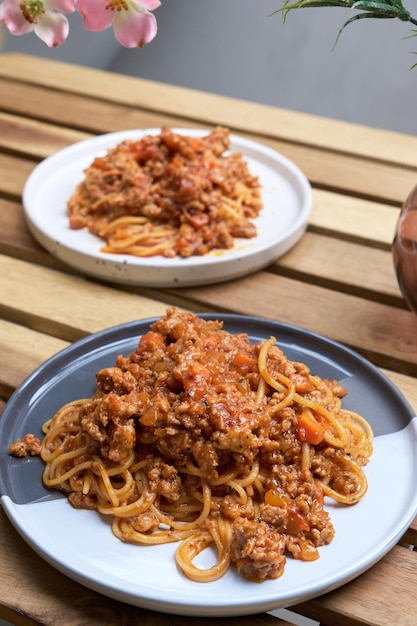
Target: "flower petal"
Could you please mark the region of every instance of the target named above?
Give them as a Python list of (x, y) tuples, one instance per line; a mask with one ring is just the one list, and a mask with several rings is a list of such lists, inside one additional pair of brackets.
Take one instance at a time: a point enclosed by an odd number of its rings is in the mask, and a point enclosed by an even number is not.
[(106, 9), (108, 4), (107, 0), (76, 0), (76, 8), (83, 18), (83, 24), (86, 29), (92, 31), (101, 31), (108, 28), (112, 25), (116, 12), (118, 11)]
[(153, 39), (157, 32), (157, 23), (154, 15), (146, 10), (133, 10), (129, 11), (122, 11), (117, 14), (113, 24), (115, 37), (120, 44), (127, 48), (131, 48), (142, 47)]
[(67, 18), (61, 14), (51, 11), (47, 11), (38, 22), (34, 28), (35, 33), (44, 43), (50, 47), (56, 47), (62, 44), (68, 36), (69, 30), (69, 24)]
[(15, 0), (5, 0), (0, 6), (0, 24), (3, 24), (9, 31), (13, 35), (17, 36), (26, 34), (30, 32), (34, 29), (34, 25), (27, 21), (23, 15), (19, 6), (19, 2)]
[(149, 10), (154, 10), (161, 6), (161, 2), (158, 0), (141, 0), (137, 1), (135, 0), (138, 5), (146, 8)]
[(73, 13), (75, 10), (75, 0), (43, 0), (44, 7), (46, 11), (54, 10), (66, 14)]

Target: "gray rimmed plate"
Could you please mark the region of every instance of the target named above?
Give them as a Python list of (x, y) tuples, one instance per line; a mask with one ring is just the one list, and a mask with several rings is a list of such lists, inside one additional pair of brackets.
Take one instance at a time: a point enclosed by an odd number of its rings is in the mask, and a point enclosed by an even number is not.
[[(221, 580), (204, 584), (188, 580), (177, 570), (174, 557), (175, 545), (144, 547), (124, 544), (112, 535), (108, 520), (94, 512), (74, 510), (64, 497), (57, 497), (42, 487), (41, 479), (42, 463), (37, 458), (17, 459), (8, 456), (8, 445), (29, 431), (40, 434), (40, 425), (67, 401), (91, 395), (95, 388), (95, 371), (111, 364), (119, 353), (128, 354), (136, 348), (140, 336), (148, 331), (151, 319), (126, 324), (103, 331), (76, 342), (41, 365), (21, 386), (10, 399), (0, 420), (0, 484), (1, 504), (13, 525), (34, 550), (53, 566), (76, 581), (107, 596), (145, 608), (168, 613), (199, 616), (230, 616), (257, 613), (298, 603), (336, 588), (362, 573), (386, 554), (406, 530), (417, 512), (417, 420), (411, 407), (399, 391), (376, 367), (354, 352), (335, 342), (297, 327), (258, 318), (220, 314), (201, 314), (206, 319), (222, 319), (229, 332), (246, 332), (254, 342), (275, 335), (280, 346), (292, 360), (303, 361), (319, 376), (339, 379), (349, 391), (343, 403), (346, 407), (359, 412), (371, 423), (375, 434), (374, 453), (366, 470), (369, 486), (366, 496), (356, 506), (348, 507), (325, 500), (336, 531), (332, 544), (320, 549), (320, 559), (309, 564), (288, 558), (284, 574), (279, 580), (256, 584), (244, 580), (232, 568)], [(206, 551), (204, 564), (208, 565), (211, 555)]]

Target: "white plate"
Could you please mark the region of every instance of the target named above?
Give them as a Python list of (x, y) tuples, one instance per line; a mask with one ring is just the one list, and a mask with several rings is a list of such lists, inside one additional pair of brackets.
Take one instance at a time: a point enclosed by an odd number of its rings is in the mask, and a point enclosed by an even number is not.
[[(53, 255), (81, 272), (114, 282), (144, 286), (165, 287), (201, 285), (230, 280), (263, 268), (285, 253), (295, 244), (305, 231), (312, 204), (311, 186), (305, 176), (296, 165), (277, 152), (259, 143), (231, 134), (231, 150), (243, 153), (253, 175), (258, 176), (261, 184), (264, 207), (259, 217), (254, 220), (259, 235), (252, 239), (237, 239), (233, 249), (212, 252), (201, 257), (179, 258), (168, 259), (161, 256), (144, 258), (100, 252), (104, 242), (86, 230), (70, 230), (66, 209), (67, 203), (77, 184), (83, 180), (85, 170), (96, 156), (104, 155), (108, 149), (127, 139), (137, 140), (148, 134), (160, 134), (160, 129), (143, 129), (111, 133), (92, 138), (68, 147), (42, 161), (29, 176), (23, 192), (23, 203), (28, 226), (34, 237)], [(172, 129), (185, 135), (201, 136), (210, 132), (201, 130)]]
[(412, 409), (398, 390), (377, 368), (352, 351), (319, 335), (284, 324), (242, 316), (208, 314), (203, 317), (223, 319), (227, 330), (234, 333), (247, 332), (253, 342), (276, 335), (279, 344), (290, 359), (304, 362), (321, 377), (338, 379), (349, 392), (343, 403), (346, 407), (359, 412), (372, 424), (375, 436), (375, 450), (366, 471), (369, 487), (367, 494), (356, 506), (346, 507), (326, 499), (326, 504), (336, 531), (333, 543), (320, 548), (320, 560), (308, 563), (288, 558), (283, 576), (279, 579), (258, 584), (246, 581), (232, 568), (222, 579), (209, 583), (199, 583), (188, 580), (176, 568), (174, 554), (176, 544), (149, 547), (124, 544), (113, 536), (108, 520), (91, 511), (74, 510), (64, 497), (52, 499), (41, 483), (42, 463), (39, 458), (16, 459), (7, 455), (8, 445), (28, 432), (40, 433), (41, 424), (67, 401), (91, 395), (95, 387), (95, 371), (113, 364), (117, 354), (128, 354), (137, 347), (138, 337), (148, 330), (150, 320), (130, 323), (92, 335), (70, 346), (42, 365), (25, 381), (8, 402), (0, 423), (0, 502), (16, 529), (43, 558), (63, 573), (86, 586), (108, 596), (144, 608), (168, 613), (199, 616), (229, 616), (257, 613), (296, 604), (334, 589), (356, 577), (374, 564), (400, 539), (417, 512), (417, 419)]

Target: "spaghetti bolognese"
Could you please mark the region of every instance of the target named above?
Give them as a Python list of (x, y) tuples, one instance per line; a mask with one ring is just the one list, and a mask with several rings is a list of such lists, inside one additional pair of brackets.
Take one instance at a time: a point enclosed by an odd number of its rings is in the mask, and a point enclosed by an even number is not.
[(70, 228), (75, 229), (86, 228), (93, 234), (104, 240), (103, 252), (133, 255), (143, 257), (162, 255), (166, 257), (204, 255), (212, 250), (233, 248), (236, 237), (247, 239), (256, 236), (257, 230), (252, 220), (257, 217), (263, 206), (258, 178), (252, 175), (242, 153), (230, 152), (230, 136), (228, 128), (218, 127), (208, 134), (199, 138), (177, 133), (164, 127), (158, 135), (147, 135), (136, 141), (126, 140), (109, 150), (106, 155), (96, 158), (86, 170), (84, 179), (77, 186), (67, 205)]
[[(246, 334), (229, 334), (219, 321), (205, 320), (192, 313), (183, 313), (172, 307), (139, 340), (138, 349), (127, 356), (118, 356), (115, 364), (96, 373), (97, 389), (92, 397), (67, 403), (44, 426), (45, 435), (38, 449), (45, 464), (43, 479), (45, 486), (64, 491), (73, 507), (90, 509), (111, 517), (113, 534), (126, 543), (151, 545), (177, 541), (176, 560), (181, 571), (192, 580), (206, 582), (218, 579), (233, 565), (249, 581), (260, 582), (282, 576), (287, 556), (306, 561), (318, 559), (320, 547), (331, 542), (335, 531), (323, 503), (325, 495), (347, 505), (353, 505), (365, 495), (367, 484), (363, 468), (372, 453), (372, 429), (363, 417), (341, 406), (346, 392), (337, 381), (314, 376), (305, 364), (289, 360), (273, 338), (252, 344)], [(218, 553), (215, 565), (203, 569), (195, 564), (195, 557), (210, 545)], [(16, 442), (14, 453), (24, 444)]]

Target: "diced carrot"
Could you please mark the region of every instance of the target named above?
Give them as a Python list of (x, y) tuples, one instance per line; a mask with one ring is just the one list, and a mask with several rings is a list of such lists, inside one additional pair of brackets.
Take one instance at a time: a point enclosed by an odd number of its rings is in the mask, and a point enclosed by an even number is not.
[(289, 376), (290, 380), (292, 381), (295, 386), (296, 391), (299, 393), (307, 393), (313, 389), (313, 385), (308, 375), (309, 374), (304, 374), (299, 372), (295, 372)]
[(287, 508), (288, 503), (284, 496), (280, 492), (275, 489), (270, 489), (266, 491), (264, 498), (265, 504), (282, 508)]
[(149, 331), (141, 337), (139, 344), (140, 348), (145, 349), (149, 349), (153, 350), (158, 347), (162, 347), (164, 344), (164, 340), (163, 336), (159, 333), (153, 332), (154, 331)]
[(201, 140), (198, 138), (191, 138), (190, 142), (194, 151), (197, 152), (198, 152), (201, 146)]
[(106, 164), (106, 160), (104, 158), (100, 157), (96, 157), (94, 160), (92, 165), (97, 168), (99, 169), (103, 169), (104, 168)]
[(218, 337), (214, 334), (210, 335), (209, 335), (202, 337), (202, 341), (203, 345), (205, 351), (213, 351), (217, 350), (219, 346), (219, 342)]
[(176, 378), (182, 382), (184, 390), (187, 394), (191, 395), (193, 399), (198, 400), (204, 397), (207, 391), (207, 382), (210, 377), (210, 369), (198, 361), (193, 361), (179, 373), (175, 374)]
[(255, 357), (253, 357), (250, 355), (243, 352), (237, 352), (233, 360), (233, 366), (241, 368), (251, 369), (255, 364), (257, 362)]
[(297, 429), (298, 439), (302, 442), (307, 442), (313, 445), (316, 445), (322, 442), (324, 437), (324, 428), (322, 424), (317, 421), (311, 413), (303, 411), (300, 416), (297, 423)]

